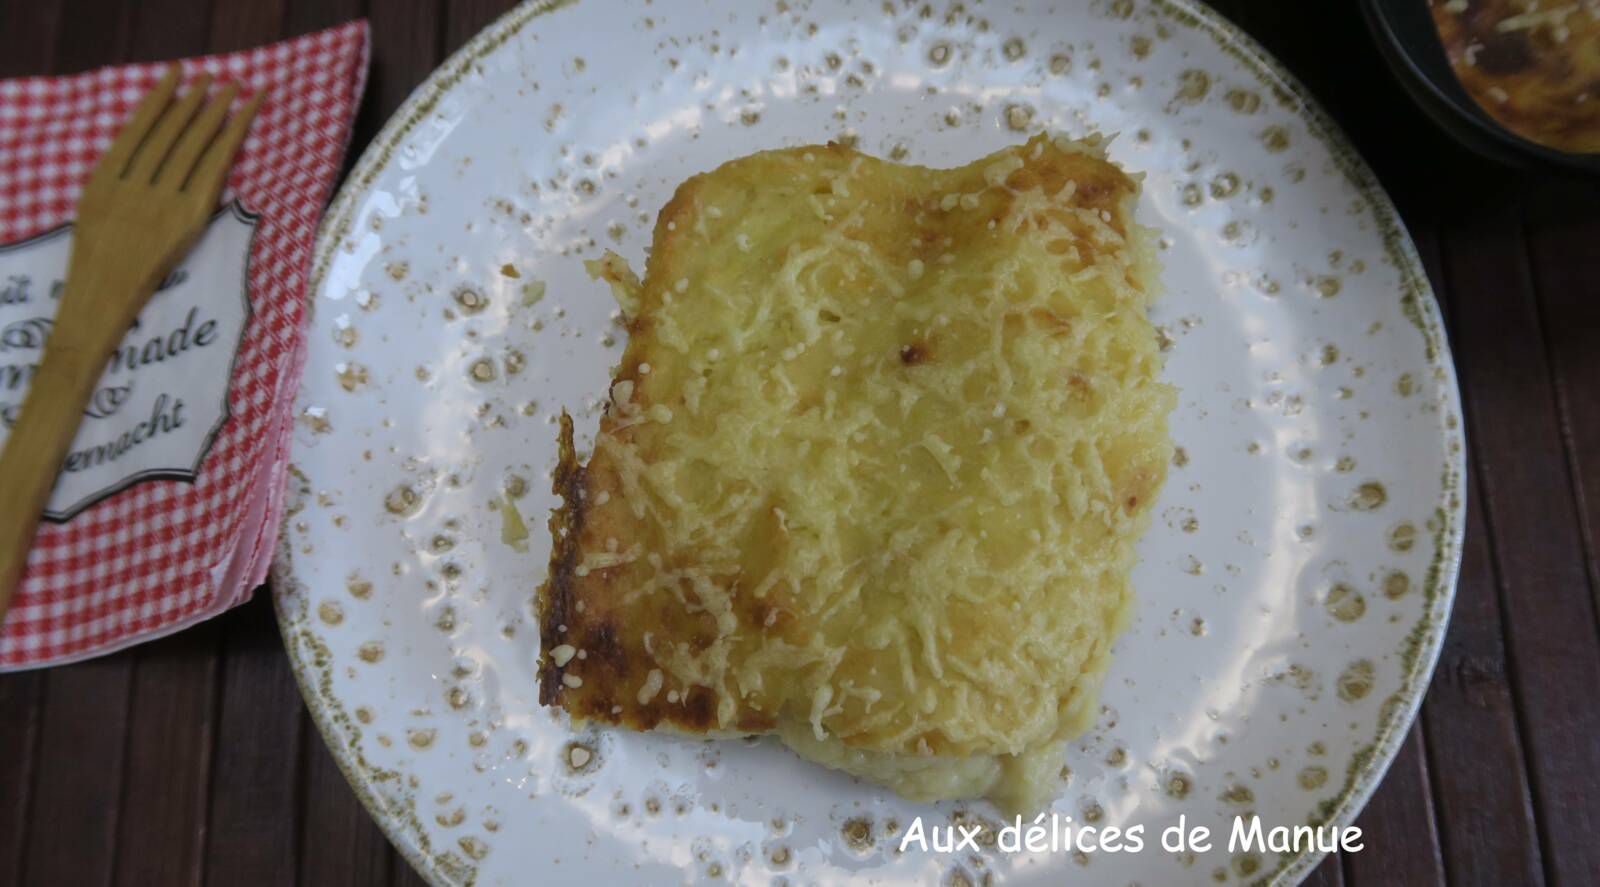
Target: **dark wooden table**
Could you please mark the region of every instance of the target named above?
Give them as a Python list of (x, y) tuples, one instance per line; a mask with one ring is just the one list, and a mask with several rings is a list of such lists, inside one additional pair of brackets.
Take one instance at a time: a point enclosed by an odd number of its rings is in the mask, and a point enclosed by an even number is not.
[[(1442, 137), (1407, 103), (1368, 40), (1354, 3), (1217, 0), (1216, 4), (1297, 73), (1351, 135), (1398, 203), (1444, 308), (1464, 394), (1471, 466), (1466, 557), (1449, 636), (1420, 720), (1359, 823), (1366, 833), (1366, 851), (1326, 861), (1309, 883), (1353, 885), (1600, 885), (1600, 562), (1600, 185), (1511, 172), (1469, 156)], [(0, 678), (0, 885), (337, 884), (419, 883), (357, 803), (311, 724), (296, 690), (264, 590), (248, 606), (181, 634), (93, 662)], [(450, 52), (511, 4), (506, 0), (0, 0), (0, 77), (76, 71), (104, 64), (246, 48), (367, 15), (374, 35), (372, 78), (356, 127), (352, 158), (408, 93)]]

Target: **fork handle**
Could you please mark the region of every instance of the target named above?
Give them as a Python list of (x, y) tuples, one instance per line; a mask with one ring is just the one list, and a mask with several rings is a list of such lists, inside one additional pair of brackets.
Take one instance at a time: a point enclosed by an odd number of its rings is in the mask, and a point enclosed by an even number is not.
[(95, 258), (93, 247), (82, 249), (75, 242), (54, 326), (44, 348), (43, 355), (0, 456), (0, 624), (25, 571), (28, 554), (60, 469), (113, 347), (120, 340), (160, 279), (160, 269), (139, 268)]

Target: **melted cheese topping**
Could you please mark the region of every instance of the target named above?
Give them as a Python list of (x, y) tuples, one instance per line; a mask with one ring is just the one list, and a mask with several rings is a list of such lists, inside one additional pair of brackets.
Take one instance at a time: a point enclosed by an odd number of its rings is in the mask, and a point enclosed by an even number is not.
[[(775, 732), (801, 754), (924, 799), (989, 796), (1011, 809), (1036, 809), (1050, 796), (1060, 741), (1089, 727), (1112, 642), (1130, 618), (1129, 570), (1171, 455), (1165, 421), (1175, 395), (1160, 382), (1157, 342), (1145, 312), (1157, 279), (1149, 234), (1131, 220), (1136, 184), (1089, 146), (1044, 137), (946, 172), (886, 163), (835, 145), (760, 153), (687, 181), (661, 215), (645, 281), (625, 296), (637, 305), (631, 337), (589, 465), (579, 470), (566, 441), (552, 578), (540, 595), (545, 650), (567, 643), (588, 656), (544, 663), (542, 698), (586, 719), (699, 732)], [(611, 258), (594, 268), (615, 286), (632, 284)]]
[(1572, 0), (1554, 3), (1522, 0), (1428, 0), (1454, 73), (1479, 106), (1504, 126), (1527, 139), (1565, 152), (1600, 153), (1600, 0)]

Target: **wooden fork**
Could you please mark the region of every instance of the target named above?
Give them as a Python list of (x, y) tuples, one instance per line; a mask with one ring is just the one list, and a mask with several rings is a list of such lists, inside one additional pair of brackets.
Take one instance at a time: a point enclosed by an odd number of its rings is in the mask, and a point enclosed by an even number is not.
[(53, 328), (19, 415), (0, 455), (0, 622), (25, 571), (28, 553), (60, 468), (110, 354), (160, 282), (200, 237), (216, 205), (229, 168), (263, 96), (256, 93), (230, 121), (226, 114), (237, 88), (225, 83), (213, 101), (205, 101), (211, 77), (200, 75), (176, 101), (180, 70), (174, 64), (138, 106), (93, 171), (79, 198), (68, 269)]

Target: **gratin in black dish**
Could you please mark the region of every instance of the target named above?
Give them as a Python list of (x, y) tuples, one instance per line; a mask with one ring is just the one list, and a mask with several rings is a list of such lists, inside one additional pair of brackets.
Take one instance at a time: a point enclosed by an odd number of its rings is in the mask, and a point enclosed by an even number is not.
[(1432, 119), (1459, 142), (1481, 154), (1512, 165), (1536, 169), (1561, 170), (1600, 175), (1600, 154), (1581, 154), (1565, 152), (1540, 145), (1511, 132), (1483, 111), (1455, 77), (1426, 0), (1361, 0), (1362, 12), (1383, 56), (1405, 89)]

